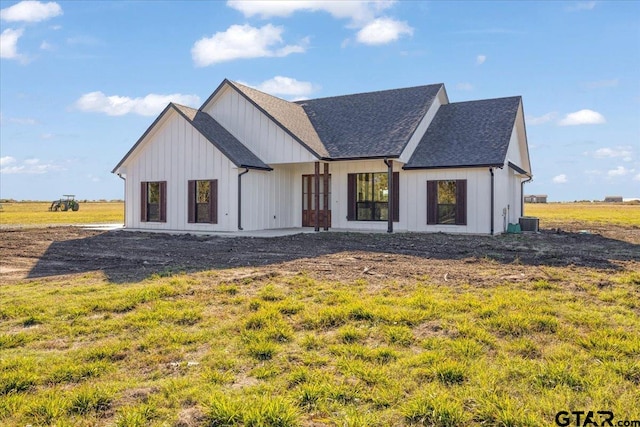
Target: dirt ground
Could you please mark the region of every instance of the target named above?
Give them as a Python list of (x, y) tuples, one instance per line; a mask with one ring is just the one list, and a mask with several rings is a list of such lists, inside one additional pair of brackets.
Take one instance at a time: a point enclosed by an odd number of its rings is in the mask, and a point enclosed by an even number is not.
[(139, 281), (155, 274), (166, 274), (238, 267), (249, 267), (262, 271), (306, 272), (328, 280), (348, 280), (364, 276), (386, 280), (414, 277), (462, 278), (473, 274), (475, 267), (493, 265), (502, 277), (508, 278), (532, 267), (554, 266), (589, 267), (601, 269), (640, 271), (640, 228), (605, 227), (595, 230), (593, 226), (588, 230), (544, 230), (539, 233), (492, 236), (465, 236), (437, 233), (433, 234), (411, 233), (379, 234), (324, 232), (272, 238), (230, 237), (178, 235), (124, 231), (93, 231), (72, 227), (0, 229), (0, 283), (13, 283), (27, 279), (42, 279), (100, 271), (111, 281), (118, 283)]

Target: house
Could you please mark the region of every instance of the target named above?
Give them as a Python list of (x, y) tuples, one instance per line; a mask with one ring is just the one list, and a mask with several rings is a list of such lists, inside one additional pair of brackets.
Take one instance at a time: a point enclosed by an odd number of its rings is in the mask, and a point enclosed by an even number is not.
[(622, 203), (623, 201), (623, 197), (621, 196), (606, 196), (604, 200), (604, 202), (609, 203)]
[(170, 103), (112, 171), (125, 180), (125, 228), (182, 232), (208, 232), (308, 227), (318, 230), (338, 229), (497, 234), (505, 231), (509, 223), (516, 223), (523, 212), (523, 183), (532, 179), (521, 96), (450, 103), (444, 85), (438, 84), (292, 102), (287, 101), (225, 79), (198, 110)]
[(547, 203), (547, 195), (525, 195), (524, 198), (524, 202), (527, 203)]

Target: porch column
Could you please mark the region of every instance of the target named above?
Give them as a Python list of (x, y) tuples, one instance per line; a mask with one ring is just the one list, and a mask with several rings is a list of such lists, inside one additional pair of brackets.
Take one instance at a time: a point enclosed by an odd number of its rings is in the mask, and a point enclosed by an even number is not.
[(329, 213), (330, 209), (329, 202), (329, 163), (324, 163), (323, 187), (324, 187), (323, 199), (324, 205), (324, 231), (329, 231)]
[(394, 221), (393, 214), (394, 199), (393, 188), (393, 161), (385, 159), (384, 162), (387, 166), (388, 170), (387, 172), (388, 176), (388, 226), (387, 233), (393, 233), (393, 219)]
[(315, 162), (314, 185), (314, 195), (315, 213), (314, 224), (316, 233), (320, 230), (319, 214), (320, 212), (319, 206), (320, 200), (319, 194), (320, 188), (320, 162)]

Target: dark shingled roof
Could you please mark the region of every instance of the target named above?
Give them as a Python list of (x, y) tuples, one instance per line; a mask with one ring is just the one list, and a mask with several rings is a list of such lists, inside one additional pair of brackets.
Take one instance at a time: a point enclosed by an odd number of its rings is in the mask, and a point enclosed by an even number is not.
[(303, 107), (312, 124), (332, 159), (366, 158), (379, 157), (399, 157), (421, 120), (427, 112), (443, 84), (430, 85), (357, 94), (301, 101), (295, 102)]
[(512, 97), (453, 103), (442, 105), (415, 150), (409, 161), (403, 168), (408, 169), (417, 169), (451, 167), (490, 166), (500, 166), (504, 163), (517, 112), (521, 102), (521, 97)]
[(170, 103), (173, 107), (232, 162), (238, 167), (243, 167), (253, 169), (258, 169), (271, 170), (271, 168), (262, 161), (212, 117), (208, 114), (192, 108), (173, 103)]

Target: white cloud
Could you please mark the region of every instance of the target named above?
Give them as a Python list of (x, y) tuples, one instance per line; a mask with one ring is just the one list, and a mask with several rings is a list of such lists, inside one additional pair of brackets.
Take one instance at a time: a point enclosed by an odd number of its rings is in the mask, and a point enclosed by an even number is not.
[(456, 89), (460, 90), (469, 91), (473, 90), (473, 85), (469, 83), (459, 83), (456, 85)]
[(46, 41), (42, 41), (42, 42), (40, 45), (40, 49), (43, 50), (47, 50), (49, 51), (54, 49), (53, 45), (52, 45)]
[(640, 181), (640, 173), (636, 175), (635, 175), (633, 179), (635, 181)]
[(273, 78), (265, 81), (259, 84), (254, 86), (244, 83), (248, 86), (254, 87), (259, 90), (274, 95), (282, 95), (300, 97), (305, 97), (319, 89), (310, 82), (300, 81), (293, 78), (281, 76), (276, 76)]
[(172, 94), (168, 95), (154, 94), (149, 94), (142, 98), (133, 98), (114, 95), (115, 96), (107, 96), (99, 91), (83, 94), (75, 103), (75, 107), (82, 111), (91, 112), (100, 112), (112, 116), (118, 116), (132, 113), (147, 116), (152, 116), (156, 115), (160, 112), (171, 102), (188, 105), (194, 105), (199, 104), (200, 100), (198, 96), (194, 95)]
[(41, 160), (36, 158), (29, 159), (19, 162), (14, 158), (9, 156), (0, 158), (0, 173), (5, 174), (42, 174), (53, 171), (65, 170), (64, 168), (58, 165), (51, 163), (41, 163)]
[(631, 161), (633, 152), (631, 146), (617, 146), (619, 147), (611, 148), (607, 147), (598, 149), (592, 153), (593, 157), (598, 158), (616, 158), (621, 157), (625, 161)]
[(356, 38), (358, 42), (370, 45), (377, 45), (386, 44), (397, 40), (404, 34), (411, 36), (413, 33), (413, 28), (409, 26), (406, 22), (396, 20), (389, 18), (377, 18), (366, 25), (357, 33)]
[(619, 79), (612, 79), (610, 80), (606, 80), (594, 81), (585, 83), (585, 87), (589, 89), (605, 88), (612, 87), (617, 87), (619, 83)]
[(632, 172), (632, 171), (629, 170), (622, 166), (619, 166), (615, 169), (609, 170), (606, 174), (610, 177), (624, 176)]
[(0, 35), (0, 58), (11, 59), (21, 59), (22, 55), (19, 54), (17, 50), (17, 45), (18, 39), (23, 35), (23, 29), (15, 29), (6, 28)]
[(55, 136), (55, 134), (51, 133), (44, 133), (40, 135), (41, 139), (45, 139), (45, 140), (54, 138)]
[(476, 64), (479, 65), (483, 64), (486, 60), (487, 59), (486, 55), (478, 55), (476, 58)]
[(588, 124), (601, 124), (606, 123), (605, 117), (601, 114), (595, 111), (588, 109), (584, 109), (579, 111), (567, 114), (563, 119), (558, 122), (558, 125), (563, 126), (568, 126)]
[(597, 2), (594, 0), (590, 1), (578, 1), (574, 3), (573, 3), (566, 9), (569, 11), (591, 10), (595, 8)]
[(0, 166), (6, 166), (12, 164), (16, 162), (16, 159), (10, 156), (3, 156), (5, 157), (0, 157)]
[(263, 18), (278, 17), (287, 17), (298, 11), (314, 12), (321, 11), (331, 14), (334, 18), (341, 19), (350, 19), (355, 25), (368, 22), (374, 19), (377, 14), (390, 7), (396, 2), (394, 0), (354, 1), (298, 0), (294, 1), (288, 0), (253, 1), (229, 0), (226, 5), (241, 12), (247, 17), (251, 17), (257, 15)]
[(260, 28), (256, 28), (246, 24), (244, 25), (232, 25), (226, 31), (217, 33), (211, 37), (205, 37), (195, 42), (191, 51), (193, 60), (196, 66), (202, 67), (231, 60), (264, 57), (282, 57), (294, 53), (303, 53), (306, 49), (307, 39), (302, 40), (299, 45), (287, 45), (280, 48), (275, 48), (283, 43), (282, 36), (283, 28), (268, 24)]
[(566, 174), (562, 174), (555, 176), (552, 180), (554, 183), (559, 184), (563, 184), (568, 182), (568, 178), (567, 178)]
[(54, 2), (45, 3), (31, 0), (25, 0), (14, 5), (0, 10), (0, 19), (9, 22), (40, 22), (63, 14), (62, 9), (58, 3)]
[(528, 116), (526, 120), (527, 125), (538, 125), (546, 123), (551, 121), (554, 120), (558, 113), (554, 112), (550, 112), (540, 116), (536, 117), (532, 116)]

